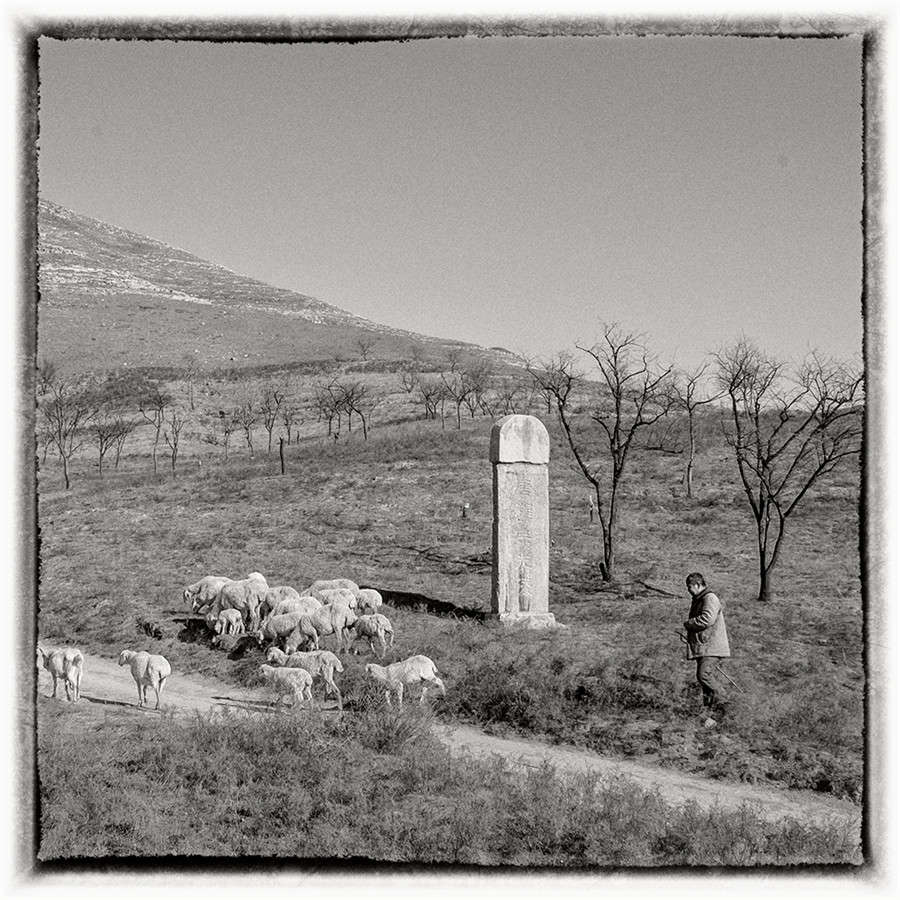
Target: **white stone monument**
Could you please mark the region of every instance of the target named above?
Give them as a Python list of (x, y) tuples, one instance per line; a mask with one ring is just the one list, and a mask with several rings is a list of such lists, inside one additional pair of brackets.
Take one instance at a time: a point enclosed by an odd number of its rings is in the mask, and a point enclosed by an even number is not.
[(491, 611), (504, 624), (542, 627), (555, 626), (555, 617), (549, 611), (549, 500), (548, 484), (549, 436), (542, 422), (531, 415), (509, 415), (495, 422), (491, 432), (490, 455), (493, 471), (493, 546)]

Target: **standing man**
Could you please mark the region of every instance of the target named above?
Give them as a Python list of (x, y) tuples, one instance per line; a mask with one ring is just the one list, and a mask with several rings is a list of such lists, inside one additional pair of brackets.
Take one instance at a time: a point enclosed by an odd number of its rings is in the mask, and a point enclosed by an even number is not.
[(712, 707), (718, 700), (713, 672), (720, 659), (731, 656), (721, 601), (707, 586), (702, 573), (694, 572), (686, 576), (686, 587), (692, 598), (689, 616), (683, 625), (687, 632), (687, 659), (697, 659), (697, 680), (702, 690), (704, 707)]

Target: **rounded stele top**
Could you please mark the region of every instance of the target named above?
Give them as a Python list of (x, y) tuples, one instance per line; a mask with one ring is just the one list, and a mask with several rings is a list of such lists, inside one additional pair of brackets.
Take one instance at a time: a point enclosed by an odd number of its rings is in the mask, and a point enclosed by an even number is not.
[(549, 435), (543, 423), (536, 416), (517, 414), (512, 414), (499, 419), (492, 427), (490, 446), (490, 461), (494, 463), (502, 462), (506, 463), (519, 462), (545, 464), (549, 462)]

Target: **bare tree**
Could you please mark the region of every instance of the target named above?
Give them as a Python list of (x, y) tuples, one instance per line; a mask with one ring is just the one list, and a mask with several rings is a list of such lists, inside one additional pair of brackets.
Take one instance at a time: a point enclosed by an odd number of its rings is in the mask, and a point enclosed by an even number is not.
[(448, 371), (453, 374), (457, 373), (461, 368), (465, 355), (463, 348), (456, 346), (451, 346), (446, 351), (445, 358)]
[[(343, 413), (345, 409), (343, 392), (339, 386), (336, 378), (327, 383), (317, 382), (314, 386), (314, 404), (317, 411), (318, 420), (327, 422), (327, 435), (340, 434), (340, 427)], [(337, 427), (335, 431), (335, 419)]]
[(170, 449), (170, 457), (173, 476), (176, 474), (176, 464), (181, 433), (187, 420), (187, 415), (179, 410), (175, 405), (167, 410), (164, 434), (164, 441)]
[(257, 407), (254, 398), (249, 395), (245, 395), (239, 401), (233, 411), (234, 420), (237, 424), (244, 432), (247, 445), (251, 456), (253, 455), (252, 431), (258, 416)]
[(304, 421), (302, 413), (302, 409), (299, 405), (285, 401), (281, 406), (279, 411), (282, 422), (286, 431), (288, 445), (291, 445), (292, 435), (292, 430), (296, 424), (298, 430)]
[(425, 419), (436, 419), (438, 407), (442, 396), (444, 396), (444, 385), (439, 377), (429, 376), (423, 376), (418, 381), (417, 386), (417, 392), (418, 398), (423, 406)]
[(157, 463), (157, 452), (165, 418), (166, 411), (172, 400), (171, 396), (162, 390), (158, 384), (148, 384), (142, 392), (138, 399), (138, 407), (143, 420), (154, 427), (154, 438), (152, 455), (154, 474), (158, 472)]
[(729, 397), (730, 415), (725, 420), (725, 435), (734, 453), (743, 488), (756, 524), (759, 580), (758, 601), (771, 599), (771, 576), (779, 558), (787, 520), (819, 479), (834, 470), (842, 460), (858, 456), (861, 450), (864, 378), (862, 370), (812, 354), (798, 370), (790, 373), (782, 362), (771, 359), (745, 339), (716, 355), (721, 387)]
[(506, 415), (519, 413), (527, 409), (529, 398), (529, 392), (526, 385), (517, 377), (511, 376), (505, 376), (496, 380), (493, 386), (493, 392), (495, 396), (495, 401), (494, 405), (499, 413)]
[(475, 360), (464, 366), (461, 370), (462, 380), (467, 389), (465, 393), (464, 403), (470, 413), (470, 417), (474, 418), (477, 411), (484, 408), (485, 402), (485, 395), (489, 387), (492, 375), (492, 368), (488, 362)]
[(36, 389), (38, 396), (42, 396), (48, 393), (51, 386), (57, 377), (57, 368), (55, 363), (51, 360), (44, 359), (38, 363), (36, 369)]
[(97, 412), (91, 425), (90, 430), (98, 450), (98, 474), (103, 475), (103, 461), (106, 454), (116, 443), (120, 433), (121, 416), (118, 410), (107, 407), (101, 407)]
[(358, 416), (362, 425), (364, 440), (366, 440), (371, 421), (371, 416), (374, 410), (380, 402), (380, 398), (372, 391), (371, 387), (361, 382), (356, 382), (341, 386), (343, 403), (347, 410), (348, 418), (354, 413)]
[(652, 425), (668, 412), (671, 399), (666, 385), (671, 368), (661, 369), (652, 362), (638, 335), (624, 332), (617, 324), (606, 324), (600, 341), (589, 347), (576, 346), (592, 360), (600, 373), (600, 389), (596, 396), (590, 398), (586, 418), (597, 428), (586, 431), (581, 417), (575, 410), (573, 391), (581, 382), (570, 356), (562, 354), (545, 366), (531, 368), (531, 374), (540, 390), (553, 397), (561, 426), (578, 468), (592, 488), (602, 535), (603, 551), (600, 569), (603, 581), (612, 581), (615, 569), (616, 530), (619, 512), (618, 501), (630, 454), (639, 431)]
[(114, 468), (118, 469), (121, 455), (126, 440), (140, 424), (136, 419), (128, 417), (122, 416), (117, 421), (117, 428), (115, 438), (115, 453)]
[(97, 414), (97, 397), (95, 385), (77, 377), (55, 378), (47, 387), (45, 396), (39, 408), (45, 422), (50, 439), (58, 454), (62, 465), (65, 489), (70, 489), (70, 477), (69, 466), (71, 458), (83, 445), (90, 434), (88, 428)]
[(449, 373), (444, 373), (440, 376), (443, 384), (444, 392), (445, 397), (453, 402), (456, 411), (457, 429), (461, 428), (461, 409), (471, 389), (460, 373), (451, 370)]
[(711, 394), (704, 390), (708, 362), (691, 372), (677, 372), (672, 383), (672, 388), (675, 404), (687, 414), (688, 424), (688, 457), (684, 476), (687, 496), (692, 498), (693, 478), (696, 450), (695, 415), (698, 408), (721, 398), (725, 392), (721, 390)]
[(191, 411), (195, 411), (195, 403), (194, 396), (195, 384), (200, 373), (201, 369), (199, 361), (193, 353), (185, 353), (182, 358), (182, 367), (189, 394), (189, 406)]
[(365, 361), (368, 360), (370, 352), (378, 342), (377, 338), (371, 335), (364, 334), (356, 339), (356, 346), (360, 353), (361, 358)]
[(276, 425), (280, 409), (286, 398), (286, 393), (284, 389), (273, 384), (265, 384), (262, 388), (259, 410), (262, 417), (264, 427), (268, 435), (267, 453), (271, 453), (273, 432)]
[[(206, 443), (216, 446), (223, 446), (223, 462), (227, 462), (228, 451), (231, 435), (238, 426), (235, 411), (220, 409), (217, 418), (212, 421), (209, 431), (203, 434), (201, 439)], [(216, 432), (216, 428), (221, 430), (221, 438)]]

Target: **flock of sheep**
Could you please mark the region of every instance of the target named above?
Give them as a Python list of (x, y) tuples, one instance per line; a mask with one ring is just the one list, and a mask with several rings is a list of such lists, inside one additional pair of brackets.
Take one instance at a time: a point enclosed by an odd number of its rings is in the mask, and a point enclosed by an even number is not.
[[(221, 644), (223, 635), (253, 634), (261, 647), (269, 645), (260, 672), (276, 696), (276, 706), (289, 697), (296, 703), (312, 703), (313, 680), (322, 680), (326, 693), (335, 696), (340, 710), (343, 698), (334, 676), (345, 671), (337, 653), (320, 648), (320, 638), (333, 634), (338, 654), (364, 640), (374, 654), (377, 640), (382, 660), (395, 637), (389, 618), (378, 611), (383, 601), (377, 590), (362, 588), (347, 578), (314, 581), (302, 594), (290, 586), (269, 587), (264, 575), (256, 572), (238, 581), (222, 576), (206, 576), (183, 590), (183, 598), (214, 633), (213, 644)], [(436, 685), (445, 696), (445, 687), (432, 660), (423, 655), (416, 655), (386, 666), (370, 663), (365, 666), (366, 676), (383, 686), (388, 706), (394, 693), (402, 706), (405, 687), (422, 683), (420, 702), (424, 702), (429, 685)], [(119, 666), (129, 665), (138, 691), (139, 706), (146, 704), (146, 689), (152, 687), (156, 695), (156, 710), (171, 667), (163, 656), (142, 651), (123, 650), (118, 657)], [(52, 675), (54, 698), (59, 680), (64, 683), (67, 700), (78, 701), (84, 664), (83, 655), (76, 647), (47, 651), (38, 646), (38, 663)]]

